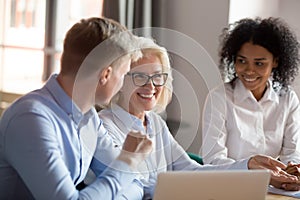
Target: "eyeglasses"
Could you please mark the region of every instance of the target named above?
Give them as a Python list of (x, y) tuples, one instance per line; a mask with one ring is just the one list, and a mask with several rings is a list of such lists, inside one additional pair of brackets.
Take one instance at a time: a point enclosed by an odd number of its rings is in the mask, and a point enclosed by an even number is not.
[(132, 80), (135, 86), (142, 87), (148, 84), (149, 80), (151, 79), (153, 85), (156, 86), (161, 86), (165, 85), (166, 81), (168, 77), (168, 74), (166, 73), (161, 73), (155, 74), (151, 76), (148, 75), (143, 73), (131, 73), (129, 72), (125, 75), (128, 75), (132, 77)]

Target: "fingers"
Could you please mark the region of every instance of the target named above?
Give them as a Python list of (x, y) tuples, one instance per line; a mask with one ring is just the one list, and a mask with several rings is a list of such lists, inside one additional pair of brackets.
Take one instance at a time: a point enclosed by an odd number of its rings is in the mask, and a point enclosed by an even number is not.
[(285, 183), (281, 185), (281, 188), (288, 191), (296, 191), (300, 190), (300, 185), (299, 185), (296, 183)]
[(139, 131), (131, 131), (126, 135), (130, 137), (130, 136), (133, 137), (139, 138), (143, 138), (147, 137), (147, 135)]
[(256, 155), (249, 159), (248, 165), (249, 169), (267, 169), (271, 170), (271, 177), (270, 184), (277, 188), (280, 188), (286, 190), (292, 191), (296, 191), (300, 189), (300, 182), (298, 181), (298, 177), (294, 175), (298, 172), (299, 165), (294, 164), (290, 161), (287, 166), (283, 163), (268, 156), (260, 155)]
[(123, 147), (118, 159), (123, 161), (127, 163), (132, 169), (135, 169), (138, 165), (141, 162), (146, 159), (149, 154), (152, 150), (152, 142), (147, 135), (143, 134), (140, 132), (132, 132), (128, 133), (123, 145)]
[(281, 169), (285, 169), (287, 166), (283, 163), (277, 160), (270, 157), (269, 157), (271, 165), (273, 165), (280, 168)]
[(273, 170), (271, 173), (271, 177), (270, 184), (277, 188), (278, 188), (291, 191), (299, 190), (300, 188), (298, 184), (298, 178), (295, 176), (289, 174), (282, 170), (278, 173), (275, 173)]
[(296, 176), (289, 174), (283, 170), (279, 170), (281, 171), (271, 171), (271, 179), (270, 184), (277, 188), (278, 188), (291, 191), (299, 190), (300, 188), (298, 185), (298, 179)]
[(299, 164), (295, 164), (291, 162), (289, 162), (287, 168), (284, 170), (288, 173), (296, 176), (300, 176), (300, 169)]
[(289, 174), (282, 170), (278, 171), (273, 171), (275, 170), (271, 171), (271, 179), (276, 180), (274, 181), (278, 181), (282, 183), (287, 182), (293, 183), (294, 181), (294, 183), (298, 181), (298, 178), (296, 176)]
[(283, 183), (288, 183), (286, 187), (287, 189), (292, 190), (296, 189), (296, 183), (299, 179), (297, 177), (288, 173), (283, 170), (286, 169), (286, 165), (268, 156), (260, 155), (256, 155), (258, 156), (254, 156), (249, 160), (248, 165), (249, 169), (269, 169), (271, 172), (271, 177), (270, 184), (271, 184), (278, 188), (281, 188)]
[(150, 152), (152, 149), (152, 142), (150, 138), (146, 135), (140, 132), (136, 132), (132, 131), (128, 133), (123, 145), (123, 150), (128, 152), (131, 153), (141, 153), (145, 154), (150, 153)]
[(249, 169), (269, 169), (275, 171), (279, 171), (286, 168), (286, 165), (283, 163), (279, 161), (272, 158), (272, 157), (261, 155), (257, 155), (255, 156), (254, 156), (249, 159), (248, 166)]
[(300, 185), (297, 183), (284, 183), (280, 181), (271, 180), (270, 183), (270, 184), (276, 188), (283, 189), (289, 191), (296, 191), (300, 190)]
[(291, 166), (295, 164), (291, 161), (289, 161), (287, 165), (287, 166)]

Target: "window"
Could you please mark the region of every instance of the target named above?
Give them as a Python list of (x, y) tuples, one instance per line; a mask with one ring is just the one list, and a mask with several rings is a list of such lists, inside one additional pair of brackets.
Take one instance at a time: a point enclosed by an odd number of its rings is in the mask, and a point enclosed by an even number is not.
[(60, 65), (60, 54), (62, 49), (63, 41), (66, 31), (76, 22), (82, 18), (102, 15), (102, 8), (103, 0), (12, 0), (0, 0), (0, 15), (1, 19), (0, 28), (0, 104), (2, 100), (2, 95), (11, 93), (24, 94), (35, 89), (40, 88), (53, 72), (58, 72)]
[(59, 70), (59, 62), (63, 39), (68, 28), (81, 18), (92, 16), (101, 16), (102, 6), (102, 0), (66, 0), (62, 1), (56, 0), (0, 0), (0, 13), (2, 21), (0, 29), (0, 82), (0, 90), (2, 91), (22, 94), (41, 87), (50, 74)]
[(4, 16), (1, 28), (0, 38), (1, 44), (1, 90), (7, 92), (22, 93), (29, 89), (35, 88), (40, 86), (41, 82), (40, 76), (43, 71), (43, 56), (45, 17), (45, 0), (3, 0), (2, 5), (2, 11)]

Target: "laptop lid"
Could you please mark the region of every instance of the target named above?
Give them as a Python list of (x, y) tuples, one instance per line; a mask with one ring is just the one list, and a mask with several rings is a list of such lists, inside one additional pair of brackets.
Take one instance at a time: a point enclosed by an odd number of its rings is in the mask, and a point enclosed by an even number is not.
[(174, 171), (164, 172), (159, 174), (153, 200), (195, 200), (197, 199), (206, 200), (265, 200), (270, 177), (270, 172), (266, 170), (228, 170), (224, 171)]

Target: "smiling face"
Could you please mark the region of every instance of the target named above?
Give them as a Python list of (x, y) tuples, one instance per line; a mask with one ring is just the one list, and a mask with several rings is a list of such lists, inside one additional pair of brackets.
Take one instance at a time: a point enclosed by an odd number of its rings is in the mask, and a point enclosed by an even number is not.
[[(131, 75), (127, 75), (124, 80), (124, 84), (122, 90), (121, 88), (122, 97), (119, 103), (119, 105), (132, 114), (136, 116), (141, 119), (144, 119), (145, 110), (146, 111), (152, 110), (156, 106), (157, 102), (161, 95), (164, 86), (154, 86), (151, 79), (150, 79), (146, 85), (142, 86), (136, 86), (133, 81)], [(134, 63), (132, 63), (130, 73), (137, 74), (135, 73), (144, 74), (150, 76), (157, 74), (162, 73), (162, 66), (159, 57), (155, 55), (150, 55), (145, 57)], [(139, 78), (141, 77), (136, 77)]]
[(235, 62), (235, 70), (238, 77), (243, 83), (246, 88), (251, 91), (257, 100), (260, 100), (262, 97), (266, 88), (268, 79), (270, 76), (273, 68), (277, 66), (277, 61), (269, 51), (263, 47), (258, 45), (255, 45), (249, 42), (243, 44), (241, 48), (238, 52)]

